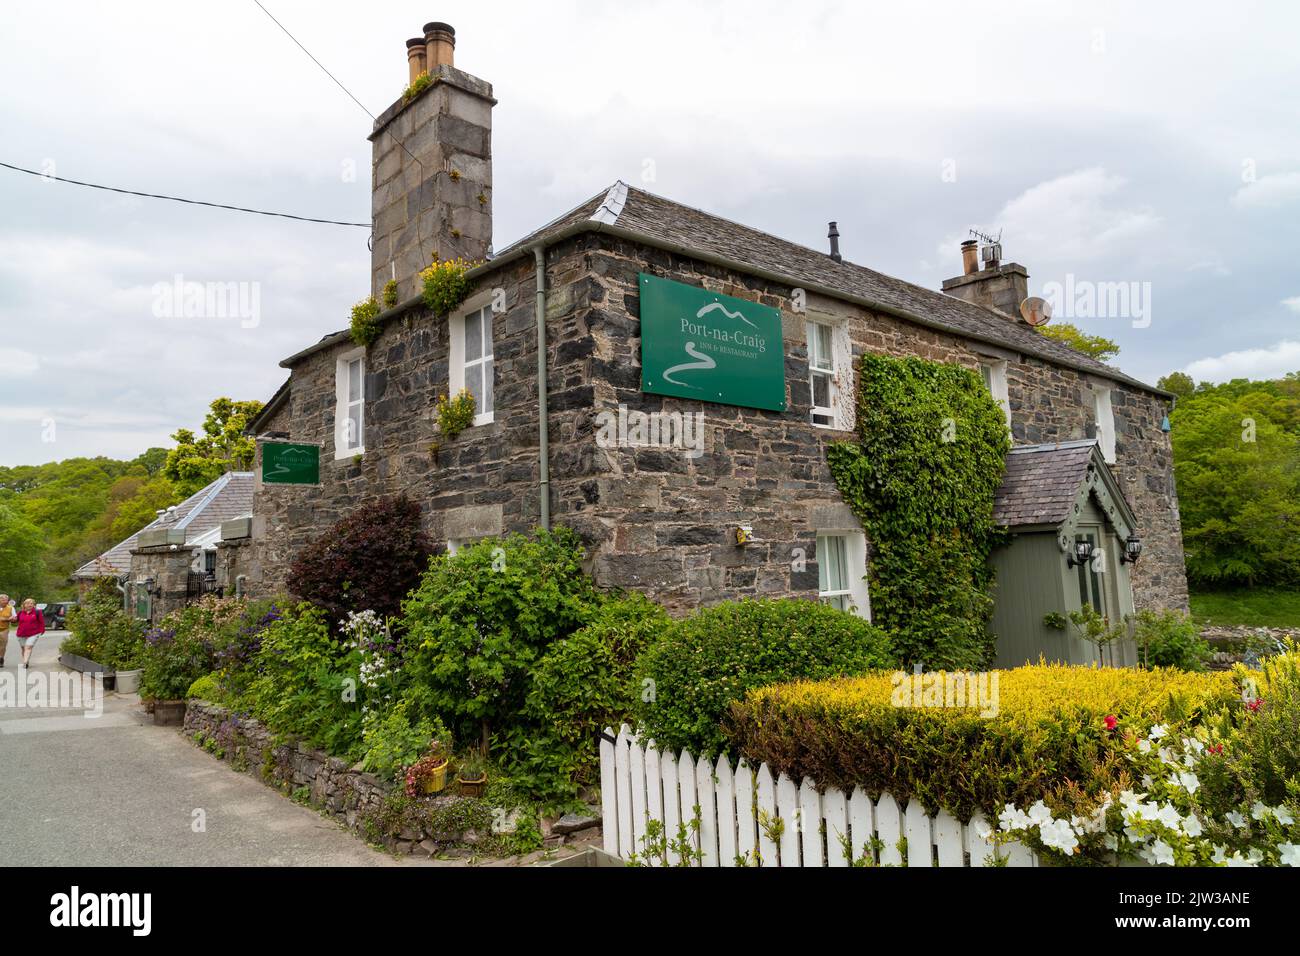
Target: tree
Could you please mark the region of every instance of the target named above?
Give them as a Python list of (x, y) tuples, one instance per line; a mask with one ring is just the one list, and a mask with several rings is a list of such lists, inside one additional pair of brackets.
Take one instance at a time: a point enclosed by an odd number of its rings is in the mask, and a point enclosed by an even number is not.
[(1119, 354), (1120, 348), (1114, 341), (1101, 336), (1087, 334), (1073, 324), (1061, 322), (1048, 325), (1035, 327), (1040, 333), (1086, 355), (1103, 362), (1110, 360)]
[(45, 574), (43, 558), (45, 543), (40, 530), (15, 507), (11, 501), (0, 501), (0, 592), (9, 594), (16, 602), (31, 596), (41, 598), (45, 596), (42, 591)]
[(1277, 585), (1292, 586), (1300, 582), (1300, 413), (1286, 379), (1272, 382), (1235, 381), (1216, 386), (1203, 383), (1179, 401), (1170, 417), (1188, 577), (1195, 586)]
[(226, 472), (252, 469), (255, 453), (255, 441), (243, 434), (247, 425), (262, 409), (261, 401), (236, 401), (223, 397), (214, 400), (203, 423), (203, 434), (199, 436), (189, 429), (181, 429), (171, 436), (178, 445), (168, 453), (162, 474), (174, 484), (182, 496), (188, 496), (201, 489)]
[(1195, 384), (1188, 374), (1181, 372), (1174, 372), (1161, 378), (1157, 382), (1157, 387), (1174, 394), (1180, 399), (1190, 396), (1195, 390)]

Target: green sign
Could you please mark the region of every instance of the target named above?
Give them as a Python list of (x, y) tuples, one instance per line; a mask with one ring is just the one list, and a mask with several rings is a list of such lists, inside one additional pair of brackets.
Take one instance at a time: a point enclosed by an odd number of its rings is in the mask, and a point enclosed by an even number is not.
[(784, 411), (786, 407), (781, 313), (774, 308), (641, 273), (640, 285), (642, 392), (748, 407)]
[(267, 483), (290, 484), (320, 484), (319, 455), (321, 450), (317, 445), (273, 442), (264, 442), (261, 447), (262, 461), (262, 482)]

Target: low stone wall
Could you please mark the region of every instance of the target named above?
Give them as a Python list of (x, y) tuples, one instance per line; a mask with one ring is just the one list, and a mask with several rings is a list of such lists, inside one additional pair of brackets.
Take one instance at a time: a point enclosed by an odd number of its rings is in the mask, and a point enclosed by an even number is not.
[[(335, 819), (370, 842), (380, 843), (396, 853), (461, 856), (492, 854), (495, 825), (515, 826), (512, 817), (499, 817), (481, 801), (450, 793), (409, 802), (396, 785), (318, 750), (299, 744), (277, 743), (272, 733), (257, 720), (232, 714), (227, 708), (197, 700), (190, 700), (182, 729), (187, 737), (240, 772), (247, 772)], [(601, 831), (595, 818), (570, 814), (555, 820), (543, 819), (540, 823), (542, 850), (517, 861), (527, 864), (547, 851), (580, 852), (593, 842), (599, 843)]]
[(1201, 635), (1211, 647), (1212, 655), (1209, 666), (1213, 669), (1229, 669), (1236, 663), (1245, 661), (1248, 657), (1274, 653), (1277, 643), (1292, 640), (1300, 642), (1300, 628), (1279, 628), (1236, 626), (1211, 626), (1202, 628)]

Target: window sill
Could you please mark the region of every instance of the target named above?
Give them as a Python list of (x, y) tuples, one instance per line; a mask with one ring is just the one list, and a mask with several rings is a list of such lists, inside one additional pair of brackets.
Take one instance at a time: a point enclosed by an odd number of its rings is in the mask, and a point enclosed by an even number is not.
[(354, 459), (365, 454), (365, 447), (358, 447), (360, 448), (342, 451), (336, 450), (334, 458), (335, 462), (340, 461)]

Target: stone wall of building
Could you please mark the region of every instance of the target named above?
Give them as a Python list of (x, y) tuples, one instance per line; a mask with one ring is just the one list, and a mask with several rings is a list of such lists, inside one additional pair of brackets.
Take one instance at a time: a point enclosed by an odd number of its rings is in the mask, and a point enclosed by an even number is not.
[(131, 568), (128, 580), (133, 602), (146, 580), (152, 578), (156, 584), (151, 603), (151, 622), (155, 624), (172, 611), (184, 606), (187, 600), (188, 576), (193, 556), (192, 549), (185, 546), (175, 547), (165, 545), (134, 550), (131, 554)]
[[(1090, 389), (1110, 388), (1117, 432), (1116, 472), (1137, 515), (1146, 549), (1133, 575), (1137, 607), (1186, 607), (1186, 586), (1168, 437), (1159, 427), (1166, 408), (1158, 396), (812, 294), (805, 315), (795, 312), (789, 288), (633, 243), (608, 241), (591, 256), (593, 277), (606, 291), (591, 318), (594, 346), (585, 371), (595, 386), (595, 410), (703, 412), (707, 423), (705, 453), (694, 460), (680, 451), (648, 448), (594, 450), (607, 462), (588, 513), (597, 517), (586, 526), (601, 584), (644, 589), (670, 607), (682, 609), (745, 595), (816, 596), (815, 538), (818, 531), (857, 528), (843, 503), (826, 464), (827, 445), (853, 435), (811, 425), (804, 316), (847, 322), (855, 357), (870, 351), (977, 367), (982, 356), (1006, 360), (1013, 435), (1018, 444), (1085, 438), (1094, 415)], [(789, 409), (785, 413), (721, 406), (641, 393), (638, 273), (643, 271), (782, 310)], [(734, 529), (740, 524), (752, 526), (755, 541), (741, 548), (735, 544)]]
[[(675, 612), (746, 595), (815, 597), (817, 589), (816, 534), (858, 528), (825, 464), (827, 446), (853, 434), (811, 426), (804, 315), (794, 311), (790, 288), (603, 234), (570, 239), (548, 253), (548, 369), (552, 521), (575, 528), (587, 544), (598, 584), (643, 590)], [(294, 369), (286, 429), (295, 440), (322, 444), (322, 487), (259, 486), (256, 496), (254, 560), (263, 568), (263, 590), (282, 590), (295, 551), (357, 506), (380, 495), (407, 493), (424, 504), (426, 528), (436, 542), (533, 528), (539, 519), (533, 263), (510, 262), (484, 283), (504, 290), (505, 312), (495, 317), (496, 422), (469, 430), (434, 453), (436, 401), (448, 382), (448, 323), (419, 308), (388, 324), (368, 352), (365, 456), (335, 461), (333, 446), (336, 358), (354, 346), (345, 341), (307, 357)], [(1085, 438), (1093, 421), (1093, 388), (1110, 389), (1116, 425), (1117, 473), (1137, 516), (1146, 549), (1132, 576), (1138, 607), (1186, 607), (1186, 590), (1168, 436), (1159, 429), (1166, 408), (1157, 395), (811, 294), (806, 315), (846, 322), (855, 357), (869, 351), (977, 366), (983, 356), (1006, 360), (1013, 435), (1018, 444)], [(782, 311), (789, 409), (783, 413), (700, 403), (640, 392), (639, 271), (772, 305)], [(600, 447), (600, 412), (617, 415), (620, 405), (631, 411), (704, 412), (704, 453), (695, 458), (675, 448)], [(738, 547), (734, 532), (739, 525), (752, 527), (752, 543)]]
[[(441, 438), (437, 426), (437, 400), (448, 393), (449, 323), (421, 306), (388, 323), (367, 351), (364, 456), (335, 459), (334, 433), (336, 364), (339, 356), (356, 348), (349, 339), (304, 358), (292, 371), (290, 401), (278, 427), (295, 441), (321, 444), (321, 486), (262, 485), (259, 448), (253, 524), (257, 592), (273, 593), (289, 589), (288, 569), (299, 550), (357, 507), (378, 497), (406, 494), (423, 505), (425, 528), (435, 543), (532, 530), (540, 517), (536, 364), (535, 278), (532, 258), (507, 263), (472, 293), (501, 289), (502, 312), (494, 316), (495, 422), (469, 428), (452, 441)], [(586, 275), (586, 240), (572, 240), (548, 251), (548, 375), (552, 517), (555, 523), (570, 524), (588, 508), (595, 465), (591, 447), (577, 438), (590, 409), (593, 387), (586, 377), (584, 360), (593, 347), (586, 319), (602, 289)]]

